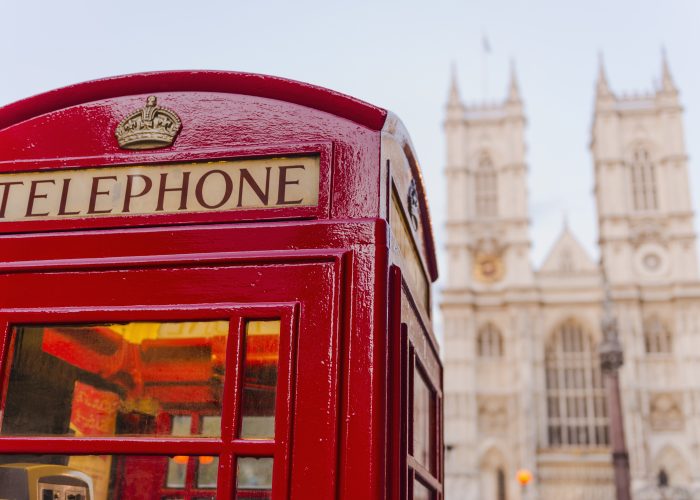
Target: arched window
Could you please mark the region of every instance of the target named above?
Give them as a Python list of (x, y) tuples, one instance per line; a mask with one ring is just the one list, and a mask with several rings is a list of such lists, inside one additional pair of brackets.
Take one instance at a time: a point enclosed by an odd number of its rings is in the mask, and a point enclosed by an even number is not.
[(654, 210), (657, 208), (657, 197), (656, 178), (654, 164), (652, 163), (647, 150), (640, 148), (634, 151), (630, 168), (630, 175), (633, 205), (634, 209), (639, 211)]
[(645, 351), (649, 354), (668, 354), (672, 353), (672, 337), (671, 333), (657, 317), (651, 317), (644, 322), (644, 331)]
[(483, 154), (480, 158), (475, 175), (475, 189), (476, 215), (479, 217), (492, 217), (498, 215), (498, 188), (497, 175), (491, 159), (487, 154)]
[(479, 329), (477, 337), (477, 352), (479, 357), (491, 358), (500, 357), (503, 355), (503, 338), (499, 329), (490, 322)]
[(582, 446), (603, 446), (609, 443), (606, 397), (602, 381), (597, 352), (591, 336), (576, 321), (570, 320), (561, 325), (554, 333), (545, 353), (546, 387), (548, 430), (548, 442), (551, 447)]

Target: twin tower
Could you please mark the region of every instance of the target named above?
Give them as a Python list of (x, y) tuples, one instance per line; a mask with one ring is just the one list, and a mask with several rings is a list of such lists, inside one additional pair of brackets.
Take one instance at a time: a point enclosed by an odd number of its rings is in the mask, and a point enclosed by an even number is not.
[[(445, 385), (446, 497), (455, 500), (557, 499), (614, 498), (606, 403), (596, 350), (600, 340), (604, 274), (610, 284), (626, 360), (621, 372), (623, 410), (635, 498), (652, 498), (658, 488), (674, 488), (686, 495), (700, 488), (700, 378), (700, 280), (679, 93), (664, 56), (658, 85), (644, 95), (618, 95), (610, 88), (602, 62), (598, 72), (591, 140), (600, 260), (591, 257), (566, 226), (539, 269), (531, 264), (524, 109), (516, 77), (512, 73), (506, 100), (494, 105), (464, 106), (453, 77), (446, 112), (448, 212), (446, 253), (448, 265), (441, 304), (444, 321)], [(525, 496), (515, 479), (518, 469), (528, 469), (535, 477)], [(561, 182), (567, 182), (568, 172), (561, 170)]]

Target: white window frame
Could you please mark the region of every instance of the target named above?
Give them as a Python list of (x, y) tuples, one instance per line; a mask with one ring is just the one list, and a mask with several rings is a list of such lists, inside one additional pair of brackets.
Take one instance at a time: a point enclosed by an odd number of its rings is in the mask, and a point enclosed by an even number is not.
[(547, 421), (547, 439), (550, 447), (604, 447), (609, 445), (609, 440), (606, 393), (604, 389), (597, 350), (591, 335), (576, 320), (568, 320), (559, 326), (553, 334), (545, 352), (545, 370)]

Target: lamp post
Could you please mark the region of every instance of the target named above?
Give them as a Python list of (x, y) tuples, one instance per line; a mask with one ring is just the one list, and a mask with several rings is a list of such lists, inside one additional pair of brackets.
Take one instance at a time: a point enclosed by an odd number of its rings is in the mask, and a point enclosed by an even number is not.
[(629, 458), (625, 441), (622, 408), (619, 383), (619, 369), (624, 363), (622, 347), (619, 340), (618, 323), (613, 311), (611, 293), (603, 265), (603, 273), (605, 298), (603, 304), (604, 308), (602, 322), (603, 340), (599, 348), (599, 354), (604, 383), (606, 388), (608, 405), (610, 438), (612, 450), (616, 496), (616, 500), (631, 500), (630, 487), (630, 475)]

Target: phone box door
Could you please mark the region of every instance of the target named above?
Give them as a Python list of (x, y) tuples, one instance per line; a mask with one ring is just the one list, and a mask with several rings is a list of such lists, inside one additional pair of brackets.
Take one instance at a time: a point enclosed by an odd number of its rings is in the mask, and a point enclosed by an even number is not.
[(335, 489), (338, 364), (338, 316), (341, 264), (336, 258), (306, 259), (237, 265), (232, 257), (202, 264), (202, 259), (131, 267), (103, 263), (0, 274), (0, 318), (3, 332), (3, 418), (0, 433), (0, 463), (30, 462), (62, 465), (87, 474), (93, 480), (96, 498), (230, 498), (237, 489), (236, 498), (333, 498)]

